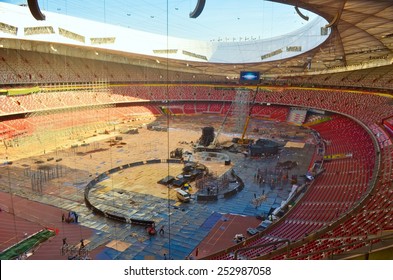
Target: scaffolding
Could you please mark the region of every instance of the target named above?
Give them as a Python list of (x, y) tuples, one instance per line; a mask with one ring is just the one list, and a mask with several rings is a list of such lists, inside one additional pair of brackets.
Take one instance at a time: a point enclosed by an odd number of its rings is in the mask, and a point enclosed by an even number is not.
[(248, 89), (237, 89), (236, 92), (235, 99), (232, 108), (233, 108), (232, 115), (235, 119), (234, 122), (234, 126), (233, 133), (237, 133), (240, 134), (243, 132), (244, 128), (244, 124), (246, 123), (247, 117), (248, 117), (251, 104), (251, 100), (253, 95), (251, 93), (252, 91)]

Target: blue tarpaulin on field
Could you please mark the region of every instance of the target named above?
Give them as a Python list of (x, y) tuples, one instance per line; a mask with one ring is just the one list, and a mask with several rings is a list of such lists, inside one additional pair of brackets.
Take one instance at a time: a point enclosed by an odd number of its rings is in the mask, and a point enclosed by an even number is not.
[(207, 218), (205, 222), (201, 225), (201, 228), (208, 230), (212, 229), (217, 222), (218, 221), (221, 219), (222, 215), (222, 214), (215, 212), (211, 215), (211, 216)]

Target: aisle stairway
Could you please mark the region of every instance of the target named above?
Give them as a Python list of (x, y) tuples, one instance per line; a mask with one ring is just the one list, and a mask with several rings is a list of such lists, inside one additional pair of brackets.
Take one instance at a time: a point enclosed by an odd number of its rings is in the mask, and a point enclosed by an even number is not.
[(303, 109), (293, 108), (292, 107), (288, 116), (288, 122), (297, 125), (302, 125), (304, 122), (306, 118), (307, 114), (307, 110)]

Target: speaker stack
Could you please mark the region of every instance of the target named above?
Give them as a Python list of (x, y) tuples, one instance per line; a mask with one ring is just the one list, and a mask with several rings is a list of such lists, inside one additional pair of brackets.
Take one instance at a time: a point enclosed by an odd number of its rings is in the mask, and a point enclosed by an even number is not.
[(215, 135), (214, 134), (214, 128), (212, 127), (205, 127), (203, 128), (202, 129), (202, 135), (200, 139), (200, 145), (202, 145), (206, 147), (210, 145), (214, 139)]

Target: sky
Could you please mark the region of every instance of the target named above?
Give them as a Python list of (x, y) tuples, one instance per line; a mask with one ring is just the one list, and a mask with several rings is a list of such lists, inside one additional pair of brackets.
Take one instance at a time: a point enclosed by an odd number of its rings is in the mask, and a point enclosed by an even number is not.
[[(294, 7), (262, 0), (207, 0), (204, 9), (199, 17), (190, 19), (189, 14), (193, 11), (198, 1), (194, 0), (38, 0), (39, 5), (42, 12), (49, 11), (107, 23), (144, 31), (160, 34), (183, 38), (210, 41), (243, 41), (255, 39), (264, 39), (284, 35), (300, 28), (308, 23), (297, 14)], [(27, 4), (27, 0), (0, 0), (0, 1), (15, 4)], [(309, 16), (311, 22), (317, 15), (305, 10), (300, 10), (303, 14)]]

